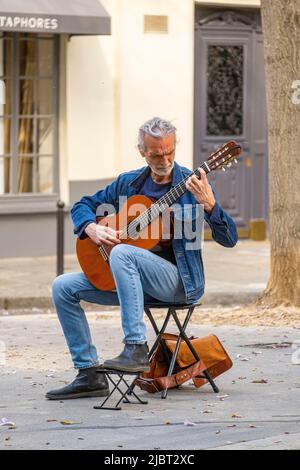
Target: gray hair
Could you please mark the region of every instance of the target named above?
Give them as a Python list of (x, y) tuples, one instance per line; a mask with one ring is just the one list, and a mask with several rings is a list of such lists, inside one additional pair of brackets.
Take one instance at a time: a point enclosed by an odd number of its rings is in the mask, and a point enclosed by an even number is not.
[(145, 122), (139, 129), (138, 136), (138, 146), (140, 150), (145, 150), (144, 136), (147, 134), (155, 138), (161, 138), (167, 135), (172, 134), (176, 134), (176, 128), (171, 122), (158, 117), (155, 117)]

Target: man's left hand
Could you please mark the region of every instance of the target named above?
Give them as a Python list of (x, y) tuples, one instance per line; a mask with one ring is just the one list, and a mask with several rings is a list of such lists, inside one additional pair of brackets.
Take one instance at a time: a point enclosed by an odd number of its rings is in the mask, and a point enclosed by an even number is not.
[(205, 171), (201, 168), (198, 168), (201, 174), (201, 179), (200, 181), (196, 175), (191, 175), (185, 183), (186, 187), (194, 196), (197, 202), (204, 205), (204, 209), (209, 215), (213, 209), (216, 202), (214, 196), (212, 189), (207, 179)]

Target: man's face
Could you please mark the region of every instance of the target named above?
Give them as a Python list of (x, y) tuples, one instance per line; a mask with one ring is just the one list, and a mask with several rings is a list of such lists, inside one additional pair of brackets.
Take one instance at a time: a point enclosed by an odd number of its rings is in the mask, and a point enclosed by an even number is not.
[(141, 155), (144, 157), (147, 163), (153, 172), (154, 173), (160, 176), (168, 176), (172, 171), (174, 164), (176, 143), (175, 134), (170, 134), (161, 138), (155, 138), (150, 136), (146, 134), (144, 138), (145, 147), (144, 151), (140, 150)]

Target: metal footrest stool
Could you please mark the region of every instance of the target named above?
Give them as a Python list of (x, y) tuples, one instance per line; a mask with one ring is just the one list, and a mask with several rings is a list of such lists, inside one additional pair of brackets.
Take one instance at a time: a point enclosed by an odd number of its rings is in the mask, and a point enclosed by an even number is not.
[[(145, 312), (150, 321), (153, 328), (156, 334), (156, 339), (149, 353), (149, 361), (159, 342), (167, 362), (169, 363), (168, 376), (171, 376), (173, 372), (177, 356), (182, 340), (184, 340), (195, 358), (195, 362), (199, 362), (200, 358), (186, 334), (185, 332), (195, 307), (202, 304), (179, 304), (157, 303), (152, 304), (145, 304), (144, 307)], [(173, 318), (178, 329), (179, 335), (174, 352), (170, 360), (164, 343), (161, 338), (162, 335), (165, 331), (169, 321), (172, 317)], [(168, 308), (167, 313), (160, 330), (150, 309), (156, 309), (158, 308)], [(206, 369), (200, 377), (207, 380), (215, 393), (219, 393), (219, 390), (217, 386), (207, 370)], [(187, 313), (182, 324), (180, 321), (177, 312), (179, 310), (187, 310)], [(168, 390), (166, 389), (161, 392), (161, 398), (165, 399), (167, 396)]]
[[(112, 389), (101, 405), (94, 406), (94, 409), (115, 410), (122, 410), (121, 406), (119, 406), (121, 402), (131, 404), (147, 404), (149, 401), (142, 400), (133, 390), (134, 386), (134, 382), (141, 374), (141, 372), (132, 372), (120, 371), (109, 369), (98, 369), (97, 373), (105, 374), (108, 380), (112, 385)], [(119, 393), (120, 397), (115, 406), (104, 406), (108, 401), (117, 391)], [(133, 381), (132, 379), (130, 383), (123, 377), (128, 375), (129, 376), (133, 376)], [(128, 395), (133, 396), (137, 399), (133, 401), (128, 398)], [(125, 384), (125, 391), (120, 387)]]

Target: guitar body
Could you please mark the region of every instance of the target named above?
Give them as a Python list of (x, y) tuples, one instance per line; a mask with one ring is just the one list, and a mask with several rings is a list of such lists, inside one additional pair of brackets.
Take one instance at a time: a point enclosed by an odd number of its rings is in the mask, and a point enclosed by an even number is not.
[[(109, 266), (109, 260), (105, 260), (99, 250), (99, 246), (94, 243), (90, 238), (80, 239), (78, 237), (76, 248), (78, 260), (85, 275), (95, 288), (106, 291), (115, 289), (115, 282)], [(115, 230), (126, 230), (127, 225), (152, 205), (153, 201), (148, 197), (141, 195), (135, 195), (127, 199), (127, 204), (123, 205), (119, 213), (97, 219), (97, 224), (107, 226)], [(162, 234), (165, 233), (161, 216), (149, 224), (146, 228), (139, 232), (138, 236), (133, 238), (128, 237), (123, 239), (121, 237), (121, 243), (125, 243), (131, 245), (149, 250), (159, 244), (162, 238)], [(103, 245), (108, 256), (113, 248), (107, 245)]]

